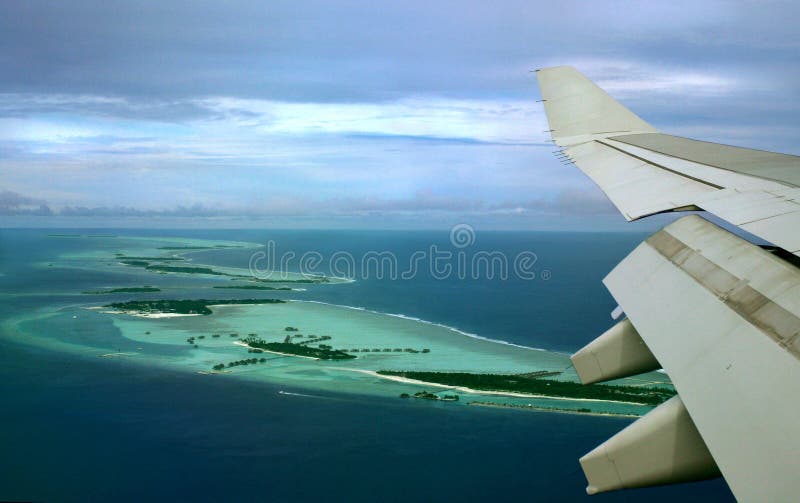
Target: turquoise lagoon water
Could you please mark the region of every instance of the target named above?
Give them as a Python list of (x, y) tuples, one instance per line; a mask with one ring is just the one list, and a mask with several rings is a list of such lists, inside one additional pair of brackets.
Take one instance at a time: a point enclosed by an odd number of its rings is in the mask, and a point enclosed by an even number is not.
[[(118, 231), (115, 237), (88, 237), (101, 233), (83, 230), (78, 237), (55, 237), (44, 231), (8, 231), (0, 233), (4, 396), (9, 404), (3, 414), (4, 474), (0, 480), (0, 498), (59, 500), (132, 499), (160, 494), (187, 500), (215, 500), (225, 495), (244, 500), (331, 498), (355, 500), (396, 499), (482, 499), (501, 486), (512, 499), (536, 492), (546, 500), (570, 501), (580, 497), (584, 483), (575, 458), (626, 425), (625, 419), (464, 406), (472, 401), (578, 409), (588, 406), (584, 401), (463, 395), (459, 404), (400, 400), (397, 394), (421, 390), (419, 386), (385, 380), (359, 371), (377, 369), (505, 372), (564, 371), (559, 378), (574, 379), (567, 355), (611, 325), (608, 313), (614, 306), (599, 281), (643, 236), (540, 233), (485, 233), (475, 244), (512, 255), (526, 249), (536, 251), (539, 270), (550, 270), (550, 280), (433, 278), (424, 271), (410, 280), (359, 278), (355, 283), (291, 284), (293, 291), (260, 291), (211, 288), (235, 283), (229, 277), (148, 272), (120, 264), (115, 253), (136, 256), (175, 254), (224, 272), (246, 274), (249, 258), (269, 240), (299, 255), (312, 249), (325, 256), (344, 249), (356, 256), (371, 250), (391, 250), (401, 260), (433, 243), (448, 246), (447, 233), (192, 231)], [(359, 352), (356, 360), (329, 362), (271, 355), (265, 364), (236, 368), (229, 374), (207, 374), (212, 365), (251, 356), (227, 334), (256, 333), (266, 339), (281, 340), (290, 324), (305, 334), (329, 335), (334, 348), (428, 348), (430, 353)], [(100, 312), (86, 307), (135, 298), (253, 298), (283, 298), (287, 304), (214, 307), (210, 316), (153, 319)], [(651, 498), (709, 496), (731, 498), (720, 481), (601, 497), (610, 500), (645, 494)], [(67, 458), (78, 443), (85, 454), (83, 483), (70, 477), (63, 464), (33, 471), (45, 451), (56, 460)], [(180, 482), (142, 464), (152, 451), (182, 466)], [(343, 463), (366, 469), (361, 490), (334, 483)], [(82, 295), (85, 290), (140, 285), (157, 285), (162, 292), (143, 294)], [(593, 401), (592, 411), (634, 415), (647, 412), (644, 406)], [(417, 480), (410, 491), (393, 492), (378, 481), (397, 478)], [(422, 468), (432, 462), (458, 481), (444, 486)], [(109, 479), (100, 476), (110, 459), (132, 468)], [(327, 491), (299, 484), (299, 472), (327, 482)], [(654, 373), (627, 383), (665, 382), (665, 375)], [(98, 429), (104, 439), (113, 434), (115, 449), (89, 438)], [(197, 479), (218, 468), (214, 489)], [(173, 246), (207, 246), (201, 251), (163, 250)], [(195, 349), (185, 339), (205, 334)], [(80, 403), (89, 416), (74, 411), (72, 403)]]

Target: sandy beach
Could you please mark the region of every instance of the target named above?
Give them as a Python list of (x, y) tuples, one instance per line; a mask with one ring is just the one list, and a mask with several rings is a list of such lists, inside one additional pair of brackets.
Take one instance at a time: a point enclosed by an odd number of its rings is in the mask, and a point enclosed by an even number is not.
[(465, 393), (481, 395), (506, 396), (520, 398), (540, 398), (571, 401), (614, 403), (636, 405), (642, 405), (634, 402), (581, 398), (574, 398), (534, 394), (529, 394), (513, 392), (495, 391), (480, 390), (459, 386), (453, 386), (423, 381), (397, 376), (384, 375), (377, 372), (369, 370), (338, 367), (325, 367), (329, 369), (362, 373), (379, 378), (410, 384), (436, 387), (459, 391)]
[(83, 309), (98, 311), (103, 314), (127, 315), (132, 316), (151, 319), (168, 318), (173, 318), (197, 316), (202, 316), (201, 314), (193, 313), (148, 313), (132, 310), (111, 310), (107, 309), (103, 306), (92, 306), (90, 307), (84, 307)]

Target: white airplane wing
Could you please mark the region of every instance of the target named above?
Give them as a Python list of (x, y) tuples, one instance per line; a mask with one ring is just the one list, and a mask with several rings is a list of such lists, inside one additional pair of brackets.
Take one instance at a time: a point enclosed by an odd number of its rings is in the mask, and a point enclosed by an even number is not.
[(571, 67), (555, 67), (536, 71), (554, 143), (562, 147), (560, 155), (586, 173), (606, 194), (628, 221), (667, 211), (705, 210), (772, 244), (760, 247), (694, 214), (675, 221), (643, 242), (603, 280), (626, 317), (572, 357), (576, 370), (584, 383), (600, 382), (662, 368), (670, 375), (678, 394), (580, 459), (587, 478), (589, 493), (724, 476), (737, 499), (744, 501), (794, 501), (800, 496), (800, 439), (796, 422), (800, 419), (800, 196), (800, 157), (692, 140), (660, 133)]

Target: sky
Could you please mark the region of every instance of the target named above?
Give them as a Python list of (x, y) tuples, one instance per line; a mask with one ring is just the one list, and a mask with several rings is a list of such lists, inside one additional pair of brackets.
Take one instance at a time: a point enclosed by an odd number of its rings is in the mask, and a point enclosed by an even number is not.
[(663, 217), (627, 225), (597, 188), (573, 166), (564, 165), (553, 155), (533, 69), (565, 63), (576, 67), (650, 123), (667, 133), (800, 155), (800, 67), (798, 63), (800, 5), (791, 2), (457, 1), (358, 2), (354, 1), (68, 1), (0, 1), (0, 226), (108, 226), (340, 228), (443, 228), (462, 222), (486, 229), (631, 230), (663, 225)]

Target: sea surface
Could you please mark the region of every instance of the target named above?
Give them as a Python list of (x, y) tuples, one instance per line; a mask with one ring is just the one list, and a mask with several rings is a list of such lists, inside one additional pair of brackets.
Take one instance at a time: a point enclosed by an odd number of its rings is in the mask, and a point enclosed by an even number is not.
[[(96, 344), (94, 333), (116, 333), (108, 316), (72, 314), (93, 300), (79, 292), (106, 287), (139, 286), (153, 282), (123, 268), (90, 266), (98, 251), (108, 253), (122, 236), (257, 243), (263, 246), (204, 250), (188, 253), (194, 263), (247, 269), (254, 252), (274, 249), (277, 257), (295, 254), (287, 269), (299, 271), (298, 258), (311, 251), (323, 258), (317, 272), (331, 275), (328, 259), (338, 252), (350, 254), (357, 264), (367, 252), (391, 252), (403, 272), (416, 252), (430, 252), (432, 246), (471, 257), (477, 251), (495, 251), (512, 260), (522, 252), (535, 254), (535, 279), (521, 279), (511, 271), (507, 278), (451, 274), (446, 279), (424, 267), (410, 278), (376, 277), (377, 273), (356, 274), (356, 281), (314, 286), (290, 292), (263, 292), (267, 296), (353, 307), (451, 327), (472, 336), (563, 353), (574, 351), (610, 327), (614, 302), (601, 283), (603, 276), (646, 236), (635, 234), (476, 232), (465, 246), (443, 232), (192, 230), (0, 230), (0, 336), (0, 392), (4, 402), (0, 415), (0, 500), (76, 501), (145, 500), (218, 501), (450, 501), (516, 500), (549, 501), (732, 501), (730, 491), (722, 480), (588, 496), (577, 458), (630, 423), (630, 419), (466, 406), (357, 393), (349, 389), (320, 389), (243, 379), (218, 379), (161, 365), (145, 365), (133, 360), (82, 355), (81, 350)], [(197, 292), (245, 298), (253, 292), (203, 291), (200, 278), (174, 278), (170, 275), (158, 279), (164, 298), (171, 298), (169, 290), (197, 283)], [(179, 351), (165, 345), (158, 350), (166, 359)], [(121, 336), (113, 345), (142, 344)]]

